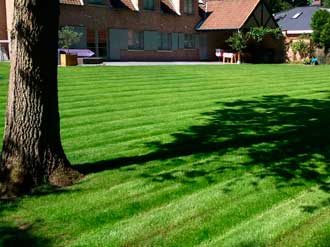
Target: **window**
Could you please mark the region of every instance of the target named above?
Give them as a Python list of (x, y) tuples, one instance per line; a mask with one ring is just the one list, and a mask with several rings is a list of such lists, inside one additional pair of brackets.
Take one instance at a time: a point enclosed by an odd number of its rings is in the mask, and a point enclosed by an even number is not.
[(184, 0), (184, 13), (189, 14), (193, 14), (194, 11), (193, 6), (194, 8), (193, 4), (193, 0)]
[(184, 34), (184, 48), (187, 49), (192, 49), (196, 48), (195, 40), (195, 36), (192, 34)]
[(104, 0), (87, 0), (87, 3), (90, 4), (100, 5), (104, 5)]
[(171, 50), (172, 48), (172, 37), (171, 33), (160, 33), (159, 36), (160, 37), (159, 42), (159, 48), (157, 49), (162, 50)]
[(91, 30), (87, 30), (87, 48), (92, 51), (96, 54), (96, 38), (95, 31)]
[(107, 42), (106, 31), (98, 31), (98, 53), (97, 53), (99, 57), (107, 57)]
[(138, 32), (131, 30), (129, 30), (128, 33), (128, 49), (131, 50), (143, 50), (144, 48), (144, 33), (142, 32)]
[(154, 10), (155, 7), (154, 0), (143, 0), (143, 8), (146, 10)]
[(95, 53), (95, 56), (100, 57), (106, 57), (107, 55), (107, 44), (106, 31), (101, 31), (87, 30), (87, 48)]

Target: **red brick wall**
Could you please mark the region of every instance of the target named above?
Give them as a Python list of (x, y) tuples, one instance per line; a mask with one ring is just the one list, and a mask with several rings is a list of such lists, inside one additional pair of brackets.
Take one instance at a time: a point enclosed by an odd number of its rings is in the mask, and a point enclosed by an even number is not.
[(0, 0), (0, 40), (7, 40), (7, 30), (6, 13), (6, 9), (5, 0)]
[[(200, 21), (198, 10), (198, 2), (195, 0), (194, 11), (193, 15), (183, 14), (184, 0), (181, 0), (181, 16), (173, 14), (165, 14), (160, 11), (160, 6), (159, 1), (155, 6), (155, 11), (145, 10), (144, 11), (140, 3), (140, 11), (136, 12), (124, 9), (114, 9), (109, 6), (79, 6), (61, 5), (60, 25), (64, 25), (83, 26), (87, 29), (96, 30), (104, 30), (108, 31), (111, 28), (116, 28), (131, 29), (137, 31), (152, 31), (167, 32), (171, 33), (175, 32), (180, 33), (196, 33), (195, 28), (196, 24)], [(164, 60), (199, 60), (199, 49), (188, 50), (180, 49), (179, 50), (170, 52), (154, 51), (121, 51), (121, 60), (155, 60), (159, 61)], [(142, 0), (138, 1), (142, 4)]]
[[(305, 59), (303, 58), (301, 58), (299, 54), (294, 54), (293, 50), (292, 52), (292, 47), (291, 47), (293, 43), (299, 41), (297, 40), (301, 40), (301, 34), (288, 34), (285, 36), (286, 52), (286, 58), (287, 62), (301, 62)], [(312, 41), (308, 38), (304, 38), (306, 39), (302, 39), (307, 43), (309, 43)]]
[(181, 0), (181, 16), (160, 13), (159, 6), (153, 11), (143, 10), (136, 12), (124, 9), (110, 9), (110, 6), (79, 6), (61, 5), (61, 12), (60, 21), (61, 25), (82, 25), (88, 28), (97, 30), (98, 29), (121, 28), (125, 28), (137, 30), (153, 30), (163, 32), (195, 32), (195, 26), (200, 20), (198, 12), (197, 0), (195, 6), (195, 15), (185, 15), (183, 12), (183, 0)]

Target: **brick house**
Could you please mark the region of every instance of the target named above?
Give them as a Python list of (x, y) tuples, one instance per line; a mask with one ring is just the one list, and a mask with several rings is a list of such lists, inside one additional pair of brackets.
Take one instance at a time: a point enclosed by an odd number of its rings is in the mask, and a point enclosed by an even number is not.
[(7, 60), (8, 60), (9, 56), (9, 43), (7, 29), (7, 22), (6, 9), (6, 5), (5, 0), (0, 0), (0, 61)]
[[(107, 60), (134, 61), (175, 61), (182, 60), (186, 61), (215, 60), (215, 48), (229, 49), (225, 41), (233, 32), (255, 26), (277, 27), (267, 6), (267, 0), (134, 0), (60, 0), (61, 5), (60, 26), (70, 26), (82, 34), (81, 42), (72, 48), (86, 48), (94, 51), (97, 57), (102, 57)], [(12, 0), (0, 0), (0, 19), (4, 10), (1, 6), (1, 1), (7, 3), (7, 31), (11, 29), (12, 10)], [(276, 45), (270, 42), (261, 45), (266, 50), (276, 52)]]
[[(252, 0), (209, 0), (201, 7), (204, 17), (196, 27), (200, 34), (201, 35), (206, 35), (208, 59), (212, 60), (216, 59), (213, 51), (218, 48), (230, 50), (226, 41), (234, 32), (243, 31), (255, 27), (278, 28), (278, 26), (272, 14), (268, 5), (268, 1)], [(253, 41), (249, 41), (245, 54), (243, 54), (243, 61), (257, 63), (262, 62), (271, 63), (283, 61), (284, 51), (283, 41), (274, 39), (269, 36), (259, 43)]]
[(300, 40), (304, 40), (307, 43), (311, 43), (311, 39), (310, 36), (313, 32), (311, 25), (312, 16), (320, 9), (324, 9), (321, 5), (321, 0), (314, 0), (310, 6), (297, 7), (278, 13), (274, 15), (276, 20), (281, 28), (285, 38), (286, 50), (286, 60), (289, 62), (294, 62), (303, 60), (304, 58), (300, 57), (300, 55), (293, 52), (292, 48), (292, 44)]

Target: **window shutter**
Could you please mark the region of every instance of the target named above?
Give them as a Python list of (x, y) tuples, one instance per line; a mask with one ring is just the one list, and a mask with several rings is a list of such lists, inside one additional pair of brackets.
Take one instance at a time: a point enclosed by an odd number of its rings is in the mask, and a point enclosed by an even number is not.
[(179, 39), (179, 43), (178, 41), (179, 47), (177, 48), (182, 49), (184, 48), (184, 33), (179, 33), (178, 35)]
[(159, 32), (153, 32), (153, 50), (158, 50), (160, 46), (161, 40), (161, 36)]
[(193, 48), (199, 49), (200, 45), (199, 44), (199, 35), (197, 34), (194, 35), (195, 41), (195, 47)]
[(160, 40), (160, 34), (158, 32), (152, 31), (145, 31), (144, 34), (144, 50), (157, 50), (159, 46)]
[(178, 33), (172, 33), (172, 50), (174, 51), (178, 49), (179, 41), (179, 39), (178, 41), (179, 37)]
[(120, 41), (120, 49), (124, 49), (127, 50), (128, 48), (128, 30), (126, 29), (119, 29)]

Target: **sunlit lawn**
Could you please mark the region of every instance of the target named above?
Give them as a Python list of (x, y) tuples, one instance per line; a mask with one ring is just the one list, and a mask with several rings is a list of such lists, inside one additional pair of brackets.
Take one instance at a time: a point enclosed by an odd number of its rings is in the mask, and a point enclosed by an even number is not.
[[(330, 246), (330, 182), (329, 178), (330, 142), (330, 66), (274, 65), (241, 65), (236, 66), (89, 67), (61, 68), (59, 72), (59, 95), (63, 144), (70, 161), (81, 171), (87, 174), (81, 182), (71, 187), (63, 189), (44, 188), (27, 197), (11, 202), (0, 202), (0, 246), (158, 246), (228, 246), (243, 247), (266, 246)], [(3, 132), (9, 64), (0, 64), (0, 133)]]

